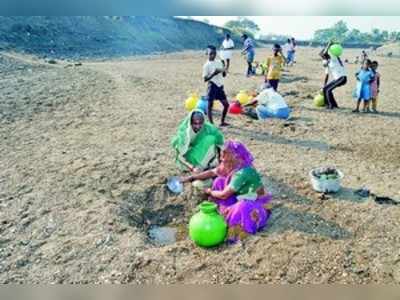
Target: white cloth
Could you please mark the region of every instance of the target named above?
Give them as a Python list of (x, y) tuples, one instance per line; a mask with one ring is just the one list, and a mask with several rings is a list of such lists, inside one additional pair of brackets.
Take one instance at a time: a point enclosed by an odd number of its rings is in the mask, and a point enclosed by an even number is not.
[(234, 47), (234, 43), (232, 39), (226, 40), (228, 39), (224, 39), (224, 40), (222, 44), (223, 49), (227, 49), (232, 48)]
[(278, 109), (287, 108), (288, 106), (285, 101), (283, 97), (272, 88), (267, 88), (269, 89), (265, 89), (255, 98), (258, 102), (258, 103), (267, 107), (273, 111), (277, 111)]
[(225, 38), (222, 44), (222, 49), (219, 54), (221, 58), (222, 59), (226, 60), (227, 59), (231, 59), (232, 57), (232, 50), (228, 49), (234, 47), (234, 43), (232, 39), (226, 40)]
[(346, 76), (346, 71), (344, 67), (344, 66), (341, 65), (337, 57), (331, 56), (331, 57), (329, 60), (327, 68), (325, 70), (326, 74), (329, 74), (329, 72), (335, 81), (341, 77)]
[[(216, 69), (223, 69), (224, 67), (222, 61), (218, 60), (213, 60), (215, 61), (208, 61), (204, 64), (203, 69), (203, 78), (206, 77), (207, 77), (214, 73)], [(210, 80), (212, 82), (219, 87), (223, 86), (223, 78), (222, 73), (220, 73), (216, 75)]]

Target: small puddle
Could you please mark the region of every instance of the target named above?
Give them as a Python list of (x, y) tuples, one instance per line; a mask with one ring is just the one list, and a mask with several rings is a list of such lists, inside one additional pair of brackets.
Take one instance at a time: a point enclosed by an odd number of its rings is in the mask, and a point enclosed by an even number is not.
[(186, 229), (180, 226), (176, 227), (168, 226), (156, 226), (154, 225), (150, 227), (148, 231), (148, 235), (151, 240), (155, 245), (160, 246), (164, 246), (176, 243), (177, 241), (182, 240), (186, 237)]

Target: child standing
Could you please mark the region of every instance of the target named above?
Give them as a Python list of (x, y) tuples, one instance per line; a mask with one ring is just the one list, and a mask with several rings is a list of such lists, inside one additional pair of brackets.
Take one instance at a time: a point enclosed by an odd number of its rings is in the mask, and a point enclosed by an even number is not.
[(363, 112), (370, 112), (369, 107), (369, 102), (371, 98), (371, 84), (374, 79), (374, 74), (371, 68), (371, 62), (368, 58), (364, 62), (360, 71), (356, 73), (357, 83), (356, 94), (357, 100), (357, 104), (356, 108), (352, 111), (356, 113), (359, 112), (359, 107), (362, 100), (363, 102)]
[(220, 126), (226, 126), (228, 125), (225, 121), (229, 106), (225, 92), (224, 93), (223, 79), (226, 75), (226, 69), (223, 61), (216, 60), (216, 56), (217, 52), (215, 46), (208, 46), (207, 52), (208, 56), (208, 60), (203, 67), (203, 77), (204, 81), (208, 83), (207, 95), (208, 103), (208, 108), (207, 112), (210, 123), (213, 123), (212, 111), (213, 107), (213, 102), (218, 99), (223, 105), (223, 111)]
[(377, 104), (379, 91), (380, 85), (380, 75), (377, 71), (378, 66), (378, 62), (377, 61), (373, 61), (371, 65), (371, 68), (374, 74), (374, 79), (371, 84), (371, 88), (372, 104), (372, 111), (373, 113), (377, 113)]
[(276, 91), (277, 91), (281, 74), (281, 72), (286, 61), (286, 59), (282, 53), (282, 49), (280, 45), (276, 43), (273, 47), (273, 55), (269, 57), (268, 58), (266, 63), (267, 67), (267, 75), (265, 79), (265, 83), (267, 87), (271, 87)]

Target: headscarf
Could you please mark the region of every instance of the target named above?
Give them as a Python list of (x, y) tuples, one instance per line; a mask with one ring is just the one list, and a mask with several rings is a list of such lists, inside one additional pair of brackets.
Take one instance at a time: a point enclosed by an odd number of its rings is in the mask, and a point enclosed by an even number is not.
[[(183, 156), (189, 149), (190, 144), (196, 135), (201, 133), (204, 129), (206, 125), (205, 115), (203, 111), (199, 109), (193, 109), (188, 115), (179, 125), (177, 134), (173, 137), (171, 145)], [(203, 126), (199, 132), (195, 133), (193, 130), (191, 122), (192, 122), (192, 118), (194, 114), (202, 114), (204, 121)]]
[(232, 154), (234, 161), (233, 169), (229, 170), (227, 166), (222, 163), (218, 170), (221, 175), (230, 177), (236, 172), (244, 168), (252, 166), (254, 160), (253, 156), (250, 152), (245, 145), (238, 141), (234, 140), (227, 140), (224, 145), (223, 150), (227, 151)]
[[(171, 143), (173, 148), (177, 151), (177, 154), (183, 155), (188, 152), (191, 144), (197, 140), (195, 139), (200, 139), (205, 136), (210, 135), (214, 136), (216, 141), (215, 147), (222, 148), (224, 142), (224, 138), (222, 134), (219, 129), (214, 126), (214, 125), (207, 121), (205, 115), (203, 111), (199, 109), (193, 109), (188, 115), (180, 124), (176, 134), (173, 138)], [(204, 119), (204, 122), (201, 130), (196, 133), (193, 130), (191, 122), (194, 113), (203, 115)]]

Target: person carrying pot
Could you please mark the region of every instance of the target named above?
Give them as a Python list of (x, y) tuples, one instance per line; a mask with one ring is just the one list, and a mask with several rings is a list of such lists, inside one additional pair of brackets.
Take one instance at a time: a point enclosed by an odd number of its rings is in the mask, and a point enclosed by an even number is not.
[[(333, 94), (333, 91), (340, 86), (344, 86), (347, 82), (347, 76), (345, 68), (343, 62), (339, 56), (334, 56), (329, 53), (330, 47), (334, 44), (331, 40), (327, 45), (319, 54), (323, 60), (323, 64), (325, 68), (325, 74), (324, 85), (322, 89), (325, 101), (325, 106), (329, 109), (333, 109), (338, 108), (338, 105)], [(332, 80), (328, 81), (331, 75)]]

